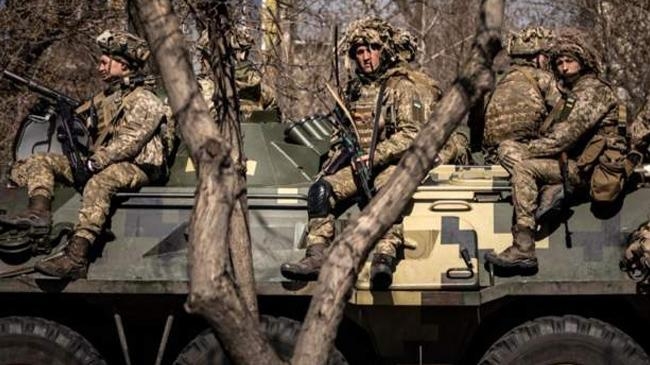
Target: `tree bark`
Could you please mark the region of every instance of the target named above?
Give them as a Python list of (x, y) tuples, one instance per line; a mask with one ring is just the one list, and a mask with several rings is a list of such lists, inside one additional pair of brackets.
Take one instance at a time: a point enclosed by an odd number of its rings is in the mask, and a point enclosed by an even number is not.
[[(238, 150), (240, 143), (237, 130), (228, 129), (228, 123), (222, 123), (219, 128), (209, 116), (207, 106), (201, 95), (178, 22), (173, 13), (169, 0), (136, 0), (136, 5), (144, 26), (146, 36), (160, 70), (172, 110), (180, 128), (182, 139), (188, 146), (199, 177), (196, 200), (189, 226), (189, 245), (188, 254), (190, 281), (190, 294), (186, 306), (189, 312), (203, 315), (215, 330), (230, 358), (237, 364), (282, 364), (261, 332), (257, 316), (253, 314), (234, 277), (228, 243), (248, 227), (237, 220), (232, 220), (234, 214), (241, 215), (246, 214), (245, 197), (245, 187), (242, 183), (242, 166), (239, 159), (233, 159), (233, 147), (223, 136), (230, 137)], [(217, 91), (223, 102), (221, 116), (233, 113), (233, 101), (228, 101), (227, 95), (234, 95), (224, 89)], [(217, 88), (226, 87), (227, 81), (216, 83)], [(237, 221), (224, 230), (224, 222)], [(220, 44), (225, 45), (225, 34), (221, 34)]]
[(222, 1), (215, 3), (211, 1), (200, 2), (199, 9), (204, 12), (204, 20), (209, 26), (209, 34), (218, 36), (210, 40), (212, 52), (210, 62), (213, 73), (213, 79), (215, 83), (215, 92), (213, 99), (221, 132), (225, 139), (232, 144), (231, 158), (235, 163), (239, 173), (235, 178), (239, 194), (236, 200), (232, 216), (228, 223), (230, 230), (229, 249), (234, 276), (240, 292), (249, 310), (254, 318), (258, 319), (258, 313), (251, 245), (248, 220), (248, 210), (246, 193), (246, 182), (245, 159), (242, 152), (243, 145), (240, 122), (239, 101), (236, 95), (235, 72), (233, 52), (228, 40), (235, 30), (231, 26), (228, 6)]
[(343, 310), (359, 271), (377, 240), (399, 216), (422, 180), (433, 166), (436, 155), (473, 103), (480, 99), (494, 85), (494, 74), (491, 61), (501, 48), (499, 36), (503, 20), (503, 0), (483, 0), (481, 7), (481, 19), (470, 57), (453, 86), (444, 96), (436, 110), (403, 158), (387, 185), (393, 187), (381, 191), (355, 220), (351, 222), (333, 244), (326, 262), (322, 268), (311, 304), (297, 342), (292, 364), (297, 365), (325, 364), (336, 335), (336, 329), (342, 317)]

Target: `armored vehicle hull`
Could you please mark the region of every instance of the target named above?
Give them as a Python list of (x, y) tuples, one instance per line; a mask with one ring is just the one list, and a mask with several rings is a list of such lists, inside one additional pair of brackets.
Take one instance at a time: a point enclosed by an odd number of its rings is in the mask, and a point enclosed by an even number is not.
[[(586, 201), (551, 215), (541, 223), (536, 239), (540, 270), (525, 276), (495, 272), (482, 260), (485, 252), (505, 249), (511, 242), (512, 205), (507, 173), (498, 166), (439, 166), (419, 188), (403, 218), (406, 244), (389, 291), (372, 291), (369, 284), (369, 262), (363, 268), (350, 298), (336, 343), (346, 362), (360, 364), (556, 364), (647, 364), (650, 341), (644, 332), (650, 323), (649, 297), (642, 294), (643, 288), (617, 267), (629, 233), (649, 217), (650, 188), (641, 183), (628, 193), (621, 205), (602, 209)], [(191, 162), (181, 152), (168, 185), (146, 187), (137, 192), (118, 194), (108, 229), (92, 252), (93, 259), (87, 279), (66, 282), (28, 272), (35, 257), (4, 252), (0, 270), (23, 270), (24, 274), (0, 280), (0, 353), (20, 354), (23, 363), (48, 363), (27, 356), (35, 351), (67, 364), (104, 363), (206, 364), (205, 355), (220, 347), (210, 333), (202, 333), (208, 324), (184, 312), (183, 305), (188, 289), (185, 230), (195, 194)], [(315, 284), (286, 281), (278, 271), (282, 262), (298, 260), (305, 254), (302, 242), (307, 220), (306, 193), (320, 156), (313, 149), (285, 142), (278, 125), (246, 125), (250, 181), (248, 196), (257, 292), (267, 328), (282, 332), (284, 338), (295, 336), (298, 321), (304, 317)], [(56, 196), (54, 222), (74, 222), (81, 199), (75, 191), (62, 189)], [(1, 188), (0, 207), (10, 211), (25, 207), (24, 190)], [(352, 207), (339, 218), (339, 229), (359, 211)], [(277, 163), (293, 169), (293, 175), (278, 174)], [(344, 361), (339, 355), (332, 355), (338, 364)], [(266, 174), (263, 180), (254, 174)]]

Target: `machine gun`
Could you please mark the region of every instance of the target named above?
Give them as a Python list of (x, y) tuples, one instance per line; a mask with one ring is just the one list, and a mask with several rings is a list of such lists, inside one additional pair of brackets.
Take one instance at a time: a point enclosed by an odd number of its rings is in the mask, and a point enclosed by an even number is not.
[[(75, 188), (82, 190), (88, 180), (91, 176), (91, 173), (87, 167), (85, 161), (85, 156), (88, 147), (80, 143), (77, 137), (88, 133), (84, 124), (75, 114), (74, 110), (81, 105), (81, 102), (75, 99), (40, 84), (28, 78), (20, 76), (4, 69), (3, 76), (14, 84), (26, 86), (30, 90), (40, 95), (54, 103), (56, 110), (57, 137), (60, 143), (63, 153), (69, 161), (73, 175)], [(89, 116), (96, 119), (96, 113), (93, 106), (89, 111)]]
[(336, 106), (333, 112), (334, 121), (338, 129), (338, 133), (340, 138), (341, 150), (325, 165), (323, 169), (326, 174), (333, 173), (341, 166), (348, 163), (352, 166), (353, 171), (358, 184), (363, 192), (365, 199), (368, 201), (375, 195), (376, 191), (372, 183), (372, 174), (368, 165), (365, 161), (361, 161), (360, 157), (367, 154), (359, 144), (360, 137), (349, 112), (338, 96), (330, 86), (326, 85), (336, 102)]

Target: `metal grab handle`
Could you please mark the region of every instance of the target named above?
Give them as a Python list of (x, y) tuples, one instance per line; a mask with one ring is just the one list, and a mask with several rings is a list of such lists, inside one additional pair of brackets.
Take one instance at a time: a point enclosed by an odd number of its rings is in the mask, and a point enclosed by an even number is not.
[(437, 201), (431, 204), (429, 208), (430, 211), (446, 212), (455, 211), (468, 211), (472, 210), (470, 203), (460, 200), (443, 200), (441, 201)]

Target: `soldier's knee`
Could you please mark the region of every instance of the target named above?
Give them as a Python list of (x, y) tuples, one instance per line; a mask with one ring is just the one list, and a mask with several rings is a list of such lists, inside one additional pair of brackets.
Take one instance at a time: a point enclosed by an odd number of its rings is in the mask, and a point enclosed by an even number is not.
[(308, 214), (309, 218), (320, 218), (328, 216), (332, 209), (330, 201), (334, 197), (332, 186), (329, 182), (321, 178), (311, 185), (308, 192)]
[(104, 178), (101, 173), (91, 177), (87, 182), (84, 188), (83, 193), (84, 199), (88, 196), (93, 197), (106, 197), (110, 196), (112, 190), (110, 185), (105, 177)]

